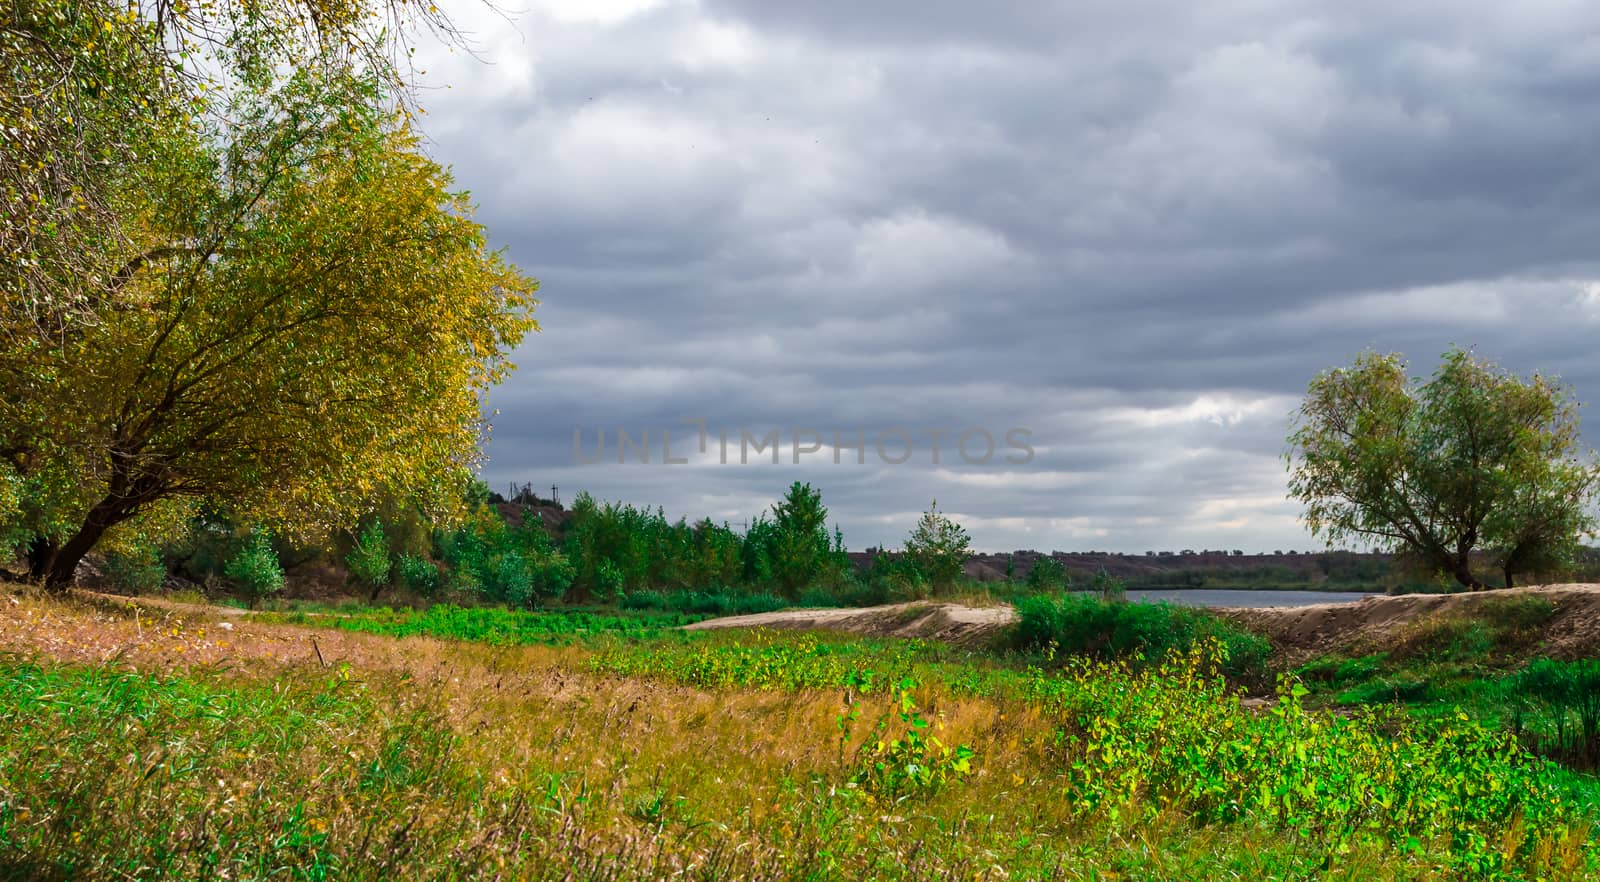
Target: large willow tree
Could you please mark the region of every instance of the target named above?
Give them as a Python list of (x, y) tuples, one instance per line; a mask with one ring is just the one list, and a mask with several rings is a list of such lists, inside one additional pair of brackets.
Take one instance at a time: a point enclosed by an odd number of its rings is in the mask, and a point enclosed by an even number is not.
[(1486, 587), (1474, 570), (1476, 560), (1486, 556), (1498, 566), (1509, 588), (1520, 574), (1558, 571), (1571, 561), (1581, 539), (1595, 529), (1592, 507), (1600, 477), (1592, 456), (1581, 447), (1576, 406), (1562, 385), (1539, 375), (1524, 380), (1464, 350), (1452, 349), (1430, 379), (1410, 379), (1400, 355), (1362, 354), (1353, 366), (1326, 371), (1313, 379), (1290, 436), (1290, 494), (1305, 504), (1305, 520), (1314, 533), (1332, 542), (1355, 538), (1408, 556), (1474, 590)]
[(349, 0), (255, 0), (194, 6), (162, 0), (143, 10), (101, 0), (1, 0), (0, 197), (6, 205), (0, 330), (0, 538), (25, 550), (30, 576), (55, 587), (70, 583), (80, 559), (109, 533), (198, 499), (291, 534), (312, 536), (345, 524), (376, 496), (405, 494), (444, 511), (479, 452), (483, 393), (510, 369), (505, 357), (530, 328), (535, 283), (493, 252), (445, 170), (423, 156), (411, 127), (399, 35), (406, 23), (438, 24), (427, 8)]

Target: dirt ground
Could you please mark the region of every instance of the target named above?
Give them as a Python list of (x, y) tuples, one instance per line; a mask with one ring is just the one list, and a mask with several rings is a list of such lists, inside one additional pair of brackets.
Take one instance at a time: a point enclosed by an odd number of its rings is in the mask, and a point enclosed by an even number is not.
[(1219, 612), (1270, 638), (1276, 652), (1302, 658), (1343, 649), (1378, 651), (1413, 623), (1426, 618), (1474, 614), (1485, 602), (1532, 595), (1547, 598), (1555, 606), (1555, 615), (1543, 626), (1543, 653), (1560, 658), (1588, 657), (1600, 653), (1600, 585), (1589, 583), (1568, 583), (1448, 595), (1376, 595), (1351, 603), (1321, 604), (1308, 606), (1218, 610)]
[(686, 630), (708, 630), (728, 628), (759, 628), (837, 631), (872, 636), (934, 639), (962, 645), (978, 645), (995, 636), (1016, 619), (1010, 606), (972, 607), (952, 603), (912, 602), (859, 609), (798, 609), (712, 619), (686, 626)]

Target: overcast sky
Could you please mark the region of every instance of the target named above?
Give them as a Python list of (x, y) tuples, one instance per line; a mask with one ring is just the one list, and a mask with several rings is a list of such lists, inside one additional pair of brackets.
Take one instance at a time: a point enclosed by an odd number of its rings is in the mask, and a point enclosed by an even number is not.
[[(485, 478), (664, 507), (668, 514), (742, 521), (767, 508), (793, 479), (819, 485), (851, 548), (900, 541), (932, 497), (968, 527), (980, 549), (1314, 548), (1284, 494), (1287, 418), (1313, 375), (1371, 348), (1404, 352), (1424, 375), (1450, 344), (1469, 345), (1517, 372), (1558, 372), (1584, 402), (1600, 402), (1600, 4), (1589, 2), (1094, 0), (1075, 2), (582, 2), (512, 8), (509, 23), (468, 5), (457, 12), (480, 57), (423, 48), (430, 149), (473, 194), (494, 241), (542, 283), (541, 331), (518, 350), (516, 375), (499, 389)], [(866, 439), (866, 465), (853, 450), (793, 454), (794, 429)], [(782, 463), (739, 464), (739, 432), (782, 432)], [(988, 464), (963, 462), (953, 444), (966, 429), (990, 432), (998, 447)], [(651, 464), (617, 464), (616, 430), (651, 435)], [(604, 430), (606, 463), (577, 464), (573, 429), (591, 458)], [(1005, 445), (1012, 428), (1029, 429), (1030, 462)], [(710, 441), (702, 455), (687, 417), (705, 419)], [(676, 465), (661, 464), (661, 431), (672, 431)], [(730, 434), (729, 464), (720, 464), (719, 429)], [(948, 430), (935, 465), (930, 430)], [(983, 435), (971, 433), (967, 451), (982, 459)]]

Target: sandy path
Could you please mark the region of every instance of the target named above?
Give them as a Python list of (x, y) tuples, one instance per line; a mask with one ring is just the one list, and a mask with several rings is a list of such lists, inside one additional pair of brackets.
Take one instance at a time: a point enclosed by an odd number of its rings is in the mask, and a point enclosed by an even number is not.
[(1011, 606), (973, 607), (952, 603), (912, 602), (867, 608), (794, 609), (713, 619), (686, 626), (686, 630), (709, 630), (729, 628), (764, 628), (838, 631), (865, 635), (934, 639), (965, 645), (981, 644), (996, 636), (1016, 618)]
[(1417, 620), (1475, 613), (1485, 603), (1492, 604), (1534, 596), (1550, 600), (1556, 612), (1543, 627), (1544, 651), (1555, 657), (1592, 656), (1600, 645), (1600, 584), (1569, 583), (1445, 595), (1374, 595), (1352, 603), (1321, 604), (1296, 607), (1236, 608), (1216, 611), (1270, 638), (1275, 649), (1296, 656), (1309, 656), (1346, 648), (1358, 651), (1378, 651)]

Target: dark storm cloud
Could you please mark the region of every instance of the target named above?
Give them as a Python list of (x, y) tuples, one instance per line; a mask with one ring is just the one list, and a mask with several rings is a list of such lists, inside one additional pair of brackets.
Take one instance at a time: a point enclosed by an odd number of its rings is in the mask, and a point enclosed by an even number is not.
[[(433, 52), (431, 79), (452, 87), (425, 95), (435, 153), (472, 192), (495, 242), (543, 282), (542, 332), (521, 348), (518, 374), (490, 398), (498, 410), (485, 476), (495, 485), (517, 480), (739, 521), (765, 508), (791, 479), (818, 483), (853, 547), (899, 540), (930, 497), (965, 521), (985, 548), (1308, 547), (1284, 496), (1283, 439), (1296, 398), (1313, 374), (1369, 348), (1406, 351), (1423, 374), (1448, 344), (1474, 345), (1516, 371), (1558, 371), (1586, 401), (1600, 395), (1600, 365), (1589, 355), (1600, 320), (1600, 162), (1600, 14), (1591, 4), (1158, 2), (1045, 4), (610, 2), (535, 6), (513, 28), (465, 10), (488, 63)], [(1031, 428), (1037, 456), (1024, 467), (930, 462), (925, 449), (904, 466), (833, 464), (829, 450), (789, 464), (790, 429), (873, 433), (890, 428)], [(784, 430), (785, 465), (575, 465), (572, 428), (689, 433), (681, 417), (704, 417), (714, 429)]]

